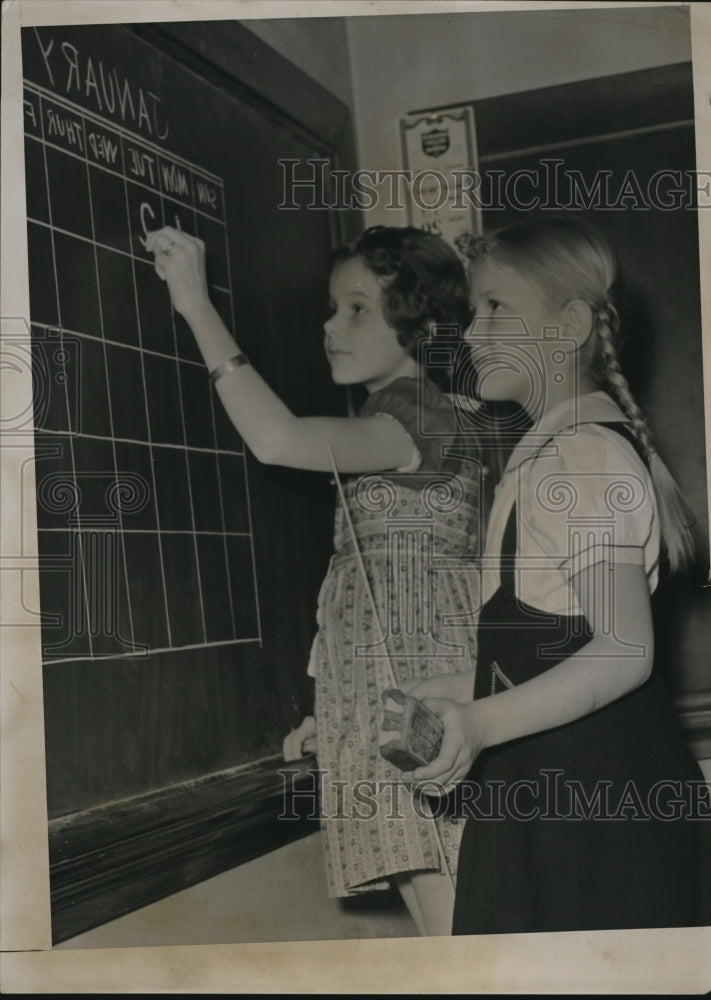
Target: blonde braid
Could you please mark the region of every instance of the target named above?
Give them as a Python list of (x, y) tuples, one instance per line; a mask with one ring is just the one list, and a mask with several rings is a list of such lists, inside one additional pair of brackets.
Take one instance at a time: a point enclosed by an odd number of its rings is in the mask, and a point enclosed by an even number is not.
[(613, 393), (629, 418), (635, 433), (648, 459), (657, 452), (652, 443), (651, 433), (643, 413), (633, 397), (629, 384), (621, 369), (614, 341), (614, 337), (619, 327), (619, 318), (615, 306), (608, 302), (597, 312), (597, 331), (604, 364), (604, 377)]
[(654, 485), (659, 513), (661, 533), (671, 571), (680, 570), (691, 563), (695, 551), (694, 516), (667, 467), (657, 453), (652, 443), (650, 430), (643, 414), (633, 396), (626, 378), (620, 368), (614, 338), (619, 322), (618, 315), (613, 305), (608, 302), (597, 313), (596, 329), (604, 367), (604, 378), (626, 414), (648, 460), (650, 473)]

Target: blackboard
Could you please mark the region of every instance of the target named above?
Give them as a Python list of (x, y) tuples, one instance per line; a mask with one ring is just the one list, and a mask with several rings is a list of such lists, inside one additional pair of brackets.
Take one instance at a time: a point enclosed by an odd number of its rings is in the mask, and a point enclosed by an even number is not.
[[(310, 708), (306, 663), (313, 633), (316, 593), (330, 554), (334, 489), (327, 476), (261, 467), (252, 458), (222, 411), (187, 326), (171, 310), (166, 288), (155, 275), (144, 242), (146, 230), (167, 222), (204, 238), (208, 249), (208, 277), (214, 303), (258, 369), (296, 413), (345, 413), (345, 399), (331, 383), (322, 347), (329, 256), (338, 235), (327, 212), (282, 212), (283, 158), (335, 157), (337, 144), (240, 84), (239, 61), (230, 76), (206, 59), (210, 45), (244, 49), (245, 28), (215, 25), (187, 25), (195, 42), (188, 53), (175, 38), (149, 39), (128, 26), (37, 28), (23, 30), (27, 200), (31, 314), (34, 347), (37, 511), (41, 585), (48, 806), (51, 820), (230, 769), (278, 758), (284, 733)], [(338, 102), (302, 79), (298, 82), (325, 123)], [(273, 91), (286, 68), (277, 62), (263, 67)], [(255, 42), (248, 53), (269, 54)]]

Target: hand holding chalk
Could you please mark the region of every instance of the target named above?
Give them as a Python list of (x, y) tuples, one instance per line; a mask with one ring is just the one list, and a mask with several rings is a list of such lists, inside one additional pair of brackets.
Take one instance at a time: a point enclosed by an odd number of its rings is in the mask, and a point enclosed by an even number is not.
[(155, 254), (155, 271), (168, 285), (174, 309), (187, 319), (210, 303), (205, 266), (205, 247), (202, 240), (172, 226), (165, 226), (159, 230), (148, 233), (146, 240), (146, 249)]

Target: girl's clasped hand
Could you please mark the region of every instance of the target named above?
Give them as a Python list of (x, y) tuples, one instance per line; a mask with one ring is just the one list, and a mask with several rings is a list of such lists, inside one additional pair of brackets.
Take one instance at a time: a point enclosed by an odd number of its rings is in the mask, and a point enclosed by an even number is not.
[(429, 794), (448, 794), (456, 783), (466, 778), (474, 762), (485, 745), (484, 726), (480, 703), (472, 701), (474, 677), (472, 670), (456, 674), (448, 674), (406, 681), (401, 684), (402, 691), (420, 700), (440, 717), (445, 726), (441, 748), (437, 758), (428, 765), (415, 769), (411, 774), (415, 782), (427, 783), (425, 791)]

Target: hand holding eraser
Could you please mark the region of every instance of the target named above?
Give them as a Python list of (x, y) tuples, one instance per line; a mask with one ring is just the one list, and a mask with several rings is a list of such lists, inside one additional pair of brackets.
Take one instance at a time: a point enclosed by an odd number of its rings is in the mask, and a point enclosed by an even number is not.
[[(438, 755), (441, 745), (444, 727), (438, 716), (417, 699), (397, 689), (393, 688), (383, 692), (382, 699), (385, 708), (380, 739), (380, 754), (402, 771), (411, 771), (418, 767), (428, 764)], [(393, 738), (384, 743), (385, 733), (395, 733)]]

